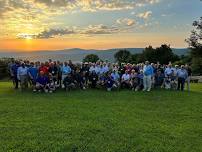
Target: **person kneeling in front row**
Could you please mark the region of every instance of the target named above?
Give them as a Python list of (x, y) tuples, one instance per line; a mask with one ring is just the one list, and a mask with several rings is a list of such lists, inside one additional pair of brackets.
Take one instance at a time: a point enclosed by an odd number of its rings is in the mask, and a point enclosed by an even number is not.
[(40, 73), (37, 79), (36, 80), (36, 85), (34, 90), (32, 91), (36, 92), (34, 91), (42, 92), (43, 91), (47, 93), (50, 91), (48, 84), (49, 84), (49, 78), (45, 75), (43, 71), (40, 71)]
[(64, 78), (63, 83), (64, 86), (66, 91), (70, 91), (71, 89), (75, 89), (76, 87), (76, 82), (72, 76), (73, 75), (69, 74)]

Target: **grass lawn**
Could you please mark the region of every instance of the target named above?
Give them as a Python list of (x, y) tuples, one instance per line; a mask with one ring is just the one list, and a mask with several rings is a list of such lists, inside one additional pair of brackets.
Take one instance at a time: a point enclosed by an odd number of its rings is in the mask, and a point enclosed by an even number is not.
[(108, 92), (101, 90), (74, 91), (67, 93), (60, 91), (54, 94), (40, 94), (29, 91), (24, 93), (12, 89), (12, 84), (7, 82), (0, 82), (0, 151), (5, 152), (9, 151), (20, 152), (29, 152), (33, 151), (44, 152), (75, 152), (79, 151), (86, 152), (140, 152), (198, 152), (202, 151), (202, 84), (193, 84), (191, 88), (192, 92), (182, 92), (161, 90), (149, 92), (134, 92), (130, 91)]

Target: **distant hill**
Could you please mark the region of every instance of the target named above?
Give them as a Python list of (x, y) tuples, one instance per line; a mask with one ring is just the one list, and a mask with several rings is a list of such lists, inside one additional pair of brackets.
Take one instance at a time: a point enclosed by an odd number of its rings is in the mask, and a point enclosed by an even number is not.
[[(82, 61), (82, 60), (86, 55), (91, 54), (95, 54), (99, 56), (102, 60), (107, 60), (113, 62), (114, 60), (114, 54), (118, 51), (122, 49), (118, 48), (116, 49), (100, 50), (92, 50), (94, 49), (87, 50), (78, 48), (74, 48), (72, 49), (68, 49), (52, 51), (44, 50), (45, 51), (29, 52), (0, 52), (0, 57), (11, 57), (16, 58), (27, 59), (33, 61), (42, 61), (50, 59), (63, 61), (72, 59), (71, 60), (76, 62)], [(188, 49), (175, 49), (174, 47), (173, 52), (176, 54), (180, 56), (182, 55), (186, 55), (188, 53)], [(129, 51), (133, 54), (141, 53), (142, 52), (144, 48), (124, 48)]]

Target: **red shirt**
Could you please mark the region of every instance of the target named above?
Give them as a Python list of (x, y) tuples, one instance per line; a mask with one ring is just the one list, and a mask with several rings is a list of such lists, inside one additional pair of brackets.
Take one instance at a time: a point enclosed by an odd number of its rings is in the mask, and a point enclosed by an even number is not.
[(49, 72), (49, 67), (45, 66), (43, 66), (39, 68), (39, 72), (42, 71), (45, 73), (43, 74), (48, 74)]

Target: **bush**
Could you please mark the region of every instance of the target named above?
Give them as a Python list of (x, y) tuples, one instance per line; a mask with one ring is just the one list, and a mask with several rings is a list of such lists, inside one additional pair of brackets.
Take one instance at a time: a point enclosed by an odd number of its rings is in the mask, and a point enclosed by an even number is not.
[(0, 79), (1, 79), (5, 78), (9, 76), (9, 71), (8, 66), (10, 62), (11, 64), (11, 61), (15, 60), (12, 58), (1, 58), (0, 61)]

